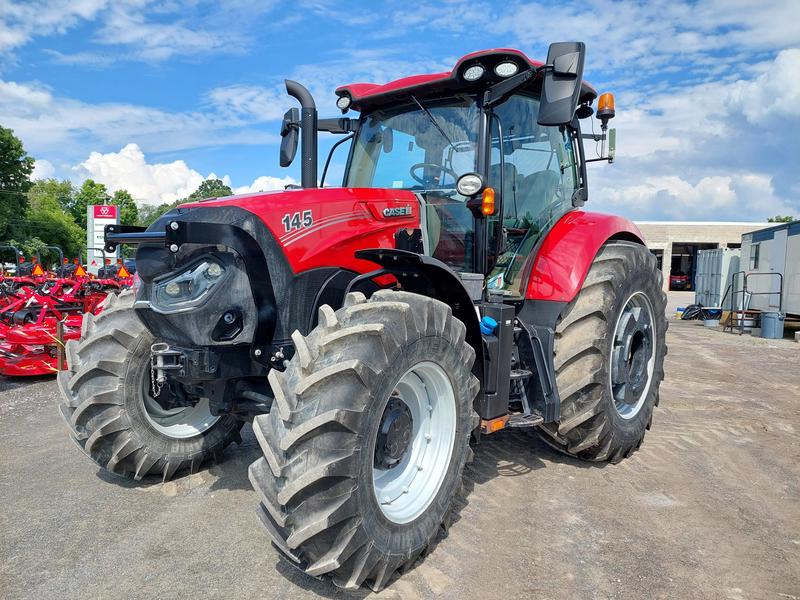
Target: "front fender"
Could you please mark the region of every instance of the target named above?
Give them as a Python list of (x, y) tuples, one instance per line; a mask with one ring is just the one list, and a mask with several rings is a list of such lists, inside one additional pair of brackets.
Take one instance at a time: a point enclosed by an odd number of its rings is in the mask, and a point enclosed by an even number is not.
[(483, 382), (483, 345), (477, 313), (469, 294), (456, 273), (445, 264), (435, 258), (401, 250), (377, 248), (357, 251), (356, 258), (372, 261), (380, 265), (399, 281), (404, 290), (435, 298), (450, 306), (454, 316), (466, 325), (466, 340), (476, 352), (476, 357), (474, 370), (480, 381)]
[(525, 297), (529, 300), (541, 300), (559, 302), (571, 302), (579, 291), (595, 257), (602, 246), (610, 240), (625, 240), (645, 244), (642, 234), (632, 222), (624, 218), (605, 214), (576, 210), (568, 213), (561, 218), (547, 234), (534, 258), (527, 284)]

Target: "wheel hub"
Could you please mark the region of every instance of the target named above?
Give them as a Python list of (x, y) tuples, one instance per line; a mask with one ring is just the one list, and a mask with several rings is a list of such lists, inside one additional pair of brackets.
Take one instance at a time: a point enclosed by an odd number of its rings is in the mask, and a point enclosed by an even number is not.
[(389, 469), (398, 465), (407, 451), (411, 440), (413, 428), (413, 418), (407, 405), (397, 397), (392, 397), (388, 403), (381, 421), (375, 451), (375, 466), (381, 469)]
[(373, 469), (373, 491), (381, 511), (388, 520), (397, 523), (408, 523), (424, 512), (433, 501), (448, 471), (456, 435), (456, 403), (454, 390), (448, 374), (437, 364), (430, 361), (424, 361), (413, 366), (400, 378), (388, 401), (375, 435), (375, 449)]
[(653, 327), (653, 317), (649, 301), (641, 292), (632, 295), (626, 303), (619, 317), (614, 334), (611, 356), (610, 383), (616, 409), (623, 418), (630, 419), (638, 413), (645, 399), (651, 380), (654, 360)]

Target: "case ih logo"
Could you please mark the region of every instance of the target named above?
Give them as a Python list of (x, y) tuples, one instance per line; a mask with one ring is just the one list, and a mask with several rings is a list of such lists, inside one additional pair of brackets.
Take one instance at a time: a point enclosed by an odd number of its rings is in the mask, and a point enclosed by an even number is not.
[(95, 205), (93, 208), (93, 215), (95, 219), (116, 219), (117, 213), (117, 206), (113, 205)]
[(401, 207), (388, 207), (384, 209), (382, 213), (384, 217), (397, 217), (412, 216), (412, 207), (409, 205)]

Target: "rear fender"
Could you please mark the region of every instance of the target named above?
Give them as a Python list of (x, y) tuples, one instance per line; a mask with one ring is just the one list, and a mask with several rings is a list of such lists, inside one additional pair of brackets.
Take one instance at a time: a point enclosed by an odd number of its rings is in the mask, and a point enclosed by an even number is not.
[(526, 299), (556, 302), (571, 302), (580, 290), (595, 257), (603, 245), (610, 240), (626, 240), (644, 245), (643, 235), (631, 221), (621, 217), (577, 210), (568, 213), (561, 218), (547, 234), (534, 257), (525, 294)]

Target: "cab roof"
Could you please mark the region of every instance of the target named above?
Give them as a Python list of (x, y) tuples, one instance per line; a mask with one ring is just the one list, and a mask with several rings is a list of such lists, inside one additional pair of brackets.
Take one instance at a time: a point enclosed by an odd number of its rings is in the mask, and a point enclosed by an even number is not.
[[(544, 64), (539, 61), (532, 60), (521, 51), (513, 49), (500, 48), (483, 50), (468, 54), (459, 59), (452, 70), (438, 73), (414, 75), (398, 79), (385, 84), (365, 83), (353, 83), (336, 88), (336, 96), (350, 95), (352, 101), (351, 106), (354, 110), (361, 111), (399, 102), (413, 94), (420, 97), (427, 97), (449, 93), (469, 93), (485, 88), (487, 83), (495, 83), (501, 79), (493, 73), (493, 67), (501, 62), (510, 61), (517, 63), (520, 72), (528, 68), (538, 68)], [(482, 65), (486, 70), (486, 75), (477, 81), (469, 82), (463, 79), (463, 71), (476, 64)], [(582, 81), (580, 103), (590, 103), (598, 96), (596, 91), (588, 82)], [(543, 76), (539, 75), (528, 84), (528, 89), (539, 89)]]

